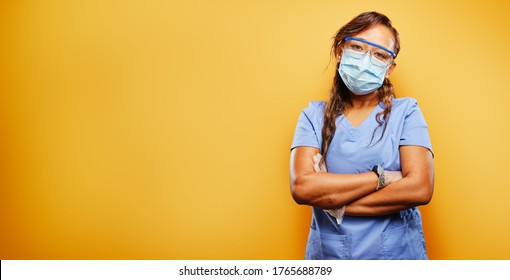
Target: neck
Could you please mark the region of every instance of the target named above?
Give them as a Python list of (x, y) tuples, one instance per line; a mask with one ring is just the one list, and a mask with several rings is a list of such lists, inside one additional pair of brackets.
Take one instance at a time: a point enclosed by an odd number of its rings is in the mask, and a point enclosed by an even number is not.
[(353, 109), (361, 109), (372, 108), (376, 106), (379, 102), (379, 100), (377, 96), (377, 93), (375, 91), (371, 93), (366, 95), (357, 95), (350, 93), (351, 102), (349, 107)]

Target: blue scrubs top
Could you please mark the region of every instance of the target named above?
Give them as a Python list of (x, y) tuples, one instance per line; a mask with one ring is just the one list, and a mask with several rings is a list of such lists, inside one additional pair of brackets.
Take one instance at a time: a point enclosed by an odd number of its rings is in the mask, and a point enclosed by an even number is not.
[[(339, 226), (336, 219), (323, 210), (317, 207), (312, 207), (313, 211), (311, 227), (308, 240), (305, 259), (427, 259), (425, 244), (420, 213), (416, 207), (390, 215), (365, 217), (351, 216), (345, 215), (342, 222)], [(384, 135), (380, 141), (383, 127), (376, 122), (376, 115), (384, 110), (384, 104), (380, 103), (365, 121), (355, 128), (350, 123), (342, 114), (336, 120), (336, 130), (327, 155), (326, 161), (329, 173), (352, 174), (369, 172), (374, 165), (379, 164), (386, 170), (401, 171), (399, 147), (405, 145), (422, 146), (432, 151), (428, 127), (415, 99), (409, 98), (397, 98), (393, 100), (393, 105)], [(321, 148), (322, 137), (321, 133), (325, 107), (325, 102), (311, 102), (307, 108), (303, 109), (298, 120), (291, 148), (302, 146)]]

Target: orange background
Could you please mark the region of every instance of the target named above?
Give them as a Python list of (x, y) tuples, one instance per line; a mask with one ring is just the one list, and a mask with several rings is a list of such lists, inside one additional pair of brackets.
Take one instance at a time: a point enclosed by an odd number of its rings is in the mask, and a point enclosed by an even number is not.
[(430, 204), (422, 208), (429, 255), (432, 259), (510, 259), (509, 187), (510, 95), (508, 80), (510, 57), (509, 4), (491, 0), (479, 4), (467, 1), (230, 1), (49, 1), (1, 1), (0, 13), (0, 259), (302, 259), (310, 220), (310, 208), (296, 205), (290, 197), (288, 173), (289, 149), (299, 111), (311, 100), (326, 100), (335, 69), (329, 58), (330, 39), (337, 29), (362, 11), (376, 10), (389, 16), (401, 34), (402, 48), (392, 78), (398, 95), (417, 98), (430, 127), (436, 165), (435, 196)]

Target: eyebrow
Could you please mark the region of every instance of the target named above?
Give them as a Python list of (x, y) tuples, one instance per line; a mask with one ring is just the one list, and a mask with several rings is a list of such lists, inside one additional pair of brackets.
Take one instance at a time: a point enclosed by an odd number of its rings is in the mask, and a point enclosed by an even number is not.
[(394, 59), (396, 56), (396, 54), (392, 51), (382, 46), (365, 40), (360, 38), (350, 37), (346, 37), (345, 36), (344, 41), (347, 41), (352, 40), (362, 42), (372, 46), (377, 47), (391, 54)]

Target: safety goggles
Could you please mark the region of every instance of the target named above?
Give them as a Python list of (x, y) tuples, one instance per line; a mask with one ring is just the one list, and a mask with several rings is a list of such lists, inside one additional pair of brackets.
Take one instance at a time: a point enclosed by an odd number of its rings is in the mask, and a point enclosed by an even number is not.
[(345, 37), (343, 41), (343, 49), (344, 53), (356, 59), (362, 59), (370, 51), (370, 60), (373, 65), (381, 67), (388, 67), (393, 61), (396, 56), (394, 52), (382, 46), (359, 38), (351, 37)]

